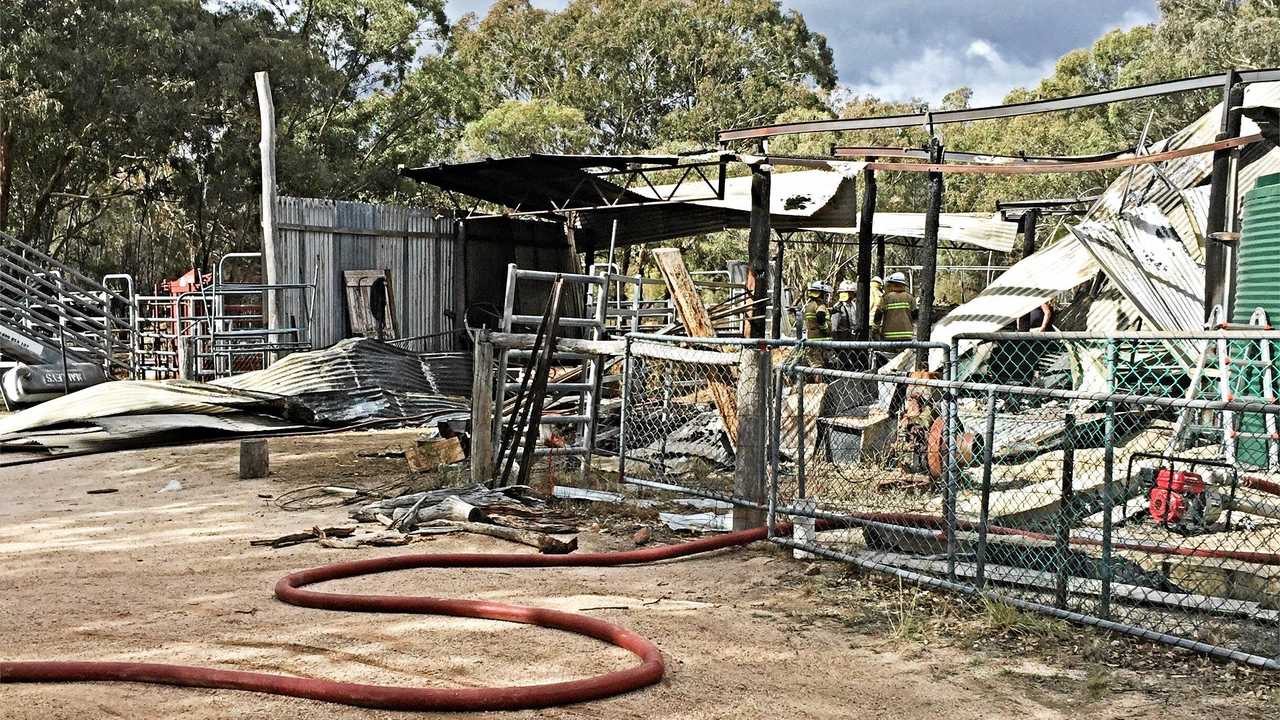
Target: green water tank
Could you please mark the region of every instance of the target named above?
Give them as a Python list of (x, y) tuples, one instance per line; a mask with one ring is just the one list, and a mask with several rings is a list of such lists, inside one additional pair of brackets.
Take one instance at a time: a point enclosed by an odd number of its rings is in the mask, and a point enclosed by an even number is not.
[(1242, 235), (1237, 263), (1237, 276), (1232, 323), (1247, 323), (1255, 308), (1265, 308), (1273, 325), (1280, 325), (1280, 173), (1259, 177), (1254, 187), (1246, 193), (1244, 201)]
[[(1232, 317), (1232, 323), (1247, 324), (1256, 308), (1264, 308), (1271, 324), (1280, 326), (1280, 173), (1259, 177), (1254, 187), (1245, 194), (1242, 231), (1237, 260), (1237, 278)], [(1256, 363), (1263, 358), (1260, 343), (1242, 341), (1232, 344), (1231, 355), (1253, 362), (1238, 365), (1232, 381), (1234, 394), (1240, 396), (1268, 397), (1274, 393), (1275, 388), (1266, 388), (1264, 369)], [(1239, 419), (1240, 439), (1237, 448), (1237, 461), (1247, 467), (1266, 467), (1268, 463), (1268, 448), (1265, 417), (1258, 413), (1242, 413)], [(1280, 356), (1280, 348), (1272, 342), (1271, 355), (1273, 361)], [(1280, 369), (1273, 366), (1273, 373)]]

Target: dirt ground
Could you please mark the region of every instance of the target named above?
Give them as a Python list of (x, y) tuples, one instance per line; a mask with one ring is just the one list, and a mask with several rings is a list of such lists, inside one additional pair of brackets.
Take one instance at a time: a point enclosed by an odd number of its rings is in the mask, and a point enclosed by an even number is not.
[[(272, 440), (273, 476), (261, 481), (237, 481), (235, 443), (114, 453), (0, 470), (0, 656), (9, 659), (103, 659), (186, 663), (385, 684), (475, 686), (563, 681), (623, 667), (633, 661), (626, 652), (572, 634), (488, 621), (328, 612), (292, 607), (273, 600), (271, 585), (287, 572), (328, 562), (401, 553), (460, 551), (513, 552), (508, 542), (473, 536), (443, 536), (397, 548), (327, 549), (310, 544), (275, 550), (250, 546), (248, 540), (347, 522), (343, 508), (283, 513), (269, 499), (293, 487), (320, 482), (377, 482), (401, 479), (400, 461), (357, 456), (412, 438), (414, 433), (377, 432)], [(509, 717), (705, 718), (785, 716), (811, 718), (1125, 718), (1276, 718), (1280, 701), (1275, 678), (1262, 673), (1061, 624), (1004, 617), (988, 624), (944, 596), (895, 586), (827, 563), (811, 568), (766, 545), (650, 566), (611, 569), (431, 570), (381, 575), (330, 584), (350, 591), (480, 598), (585, 612), (629, 627), (657, 641), (669, 670), (661, 685), (610, 700)], [(237, 691), (211, 691), (129, 684), (0, 685), (4, 718), (149, 718), (404, 717), (403, 713), (378, 712)], [(630, 547), (630, 532), (587, 530), (579, 538), (586, 551)], [(1131, 650), (1151, 670), (1129, 671), (1123, 658)], [(163, 491), (173, 479), (183, 487)]]

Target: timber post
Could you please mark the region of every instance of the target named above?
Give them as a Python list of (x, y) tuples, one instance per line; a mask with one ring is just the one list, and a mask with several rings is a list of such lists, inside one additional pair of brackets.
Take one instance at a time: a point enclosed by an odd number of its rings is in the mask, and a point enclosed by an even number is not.
[(732, 526), (735, 531), (758, 527), (765, 525), (767, 498), (766, 470), (768, 466), (767, 439), (767, 390), (770, 373), (770, 354), (766, 349), (744, 348), (740, 353), (737, 395), (738, 412), (737, 416), (738, 428), (735, 453), (734, 497), (753, 503), (758, 507), (735, 506), (732, 512)]
[(494, 476), (493, 430), (494, 424), (494, 385), (493, 347), (488, 330), (482, 330), (476, 338), (473, 351), (473, 376), (471, 412), (471, 467), (472, 483), (488, 487)]
[(1036, 252), (1037, 238), (1037, 225), (1039, 218), (1039, 210), (1032, 208), (1026, 210), (1022, 216), (1021, 221), (1023, 240), (1023, 258), (1029, 257)]
[[(1235, 210), (1235, 185), (1233, 156), (1236, 149), (1222, 149), (1214, 151), (1205, 234), (1204, 316), (1207, 321), (1214, 306), (1221, 305), (1226, 311), (1231, 298), (1227, 280), (1228, 268), (1227, 251), (1222, 242), (1213, 239), (1213, 234), (1233, 230)], [(1239, 108), (1243, 105), (1245, 90), (1237, 70), (1231, 70), (1224, 75), (1223, 108), (1219, 133), (1215, 139), (1219, 141), (1238, 137), (1241, 129), (1241, 115)], [(1230, 322), (1229, 312), (1224, 320)]]
[[(857, 292), (856, 307), (858, 316), (855, 339), (865, 341), (869, 339), (870, 327), (870, 286), (874, 232), (873, 225), (877, 196), (875, 171), (869, 167), (863, 167), (863, 195), (860, 218), (858, 224)], [(867, 157), (868, 162), (874, 161), (874, 157)]]
[[(933, 307), (935, 292), (940, 214), (943, 201), (944, 180), (942, 172), (930, 172), (928, 176), (929, 192), (924, 231), (919, 253), (922, 268), (917, 299), (918, 315), (916, 322), (915, 340), (926, 343), (931, 337)], [(939, 164), (943, 162), (944, 148), (935, 135), (930, 142), (930, 163)], [(922, 367), (928, 366), (928, 350), (920, 350), (917, 354), (917, 364)]]
[(749, 253), (748, 264), (747, 289), (751, 303), (745, 330), (747, 337), (766, 338), (766, 318), (763, 308), (769, 296), (769, 245), (771, 232), (770, 221), (771, 166), (763, 161), (750, 166), (752, 175), (750, 224), (748, 248)]

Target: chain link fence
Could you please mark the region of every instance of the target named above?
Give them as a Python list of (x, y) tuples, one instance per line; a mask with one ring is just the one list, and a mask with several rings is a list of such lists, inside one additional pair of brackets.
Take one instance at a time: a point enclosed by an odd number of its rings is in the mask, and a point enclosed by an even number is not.
[[(930, 586), (984, 595), (1013, 605), (1280, 670), (1280, 490), (1264, 452), (1232, 455), (1221, 427), (1273, 426), (1280, 408), (1269, 400), (1188, 398), (1186, 383), (1172, 385), (1167, 397), (844, 371), (798, 364), (780, 370), (783, 395), (796, 394), (813, 410), (799, 415), (795, 460), (780, 457), (774, 490), (778, 499), (775, 541), (804, 551), (848, 561)], [(866, 408), (856, 428), (833, 409)], [(1274, 446), (1276, 437), (1251, 438)], [(1240, 446), (1250, 435), (1236, 430)], [(810, 405), (809, 392), (824, 396)]]
[(628, 483), (730, 502), (734, 499), (735, 442), (737, 435), (738, 382), (742, 348), (758, 344), (738, 339), (696, 338), (632, 334), (627, 338), (620, 448), (620, 476)]

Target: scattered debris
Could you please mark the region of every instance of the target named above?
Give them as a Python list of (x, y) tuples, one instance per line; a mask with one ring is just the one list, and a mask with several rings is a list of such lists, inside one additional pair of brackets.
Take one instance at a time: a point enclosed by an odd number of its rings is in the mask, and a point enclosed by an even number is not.
[[(498, 538), (534, 547), (544, 554), (568, 554), (577, 549), (578, 543), (576, 536), (566, 541), (541, 532), (479, 522), (454, 521), (450, 520), (439, 520), (425, 524), (428, 534), (437, 527), (445, 527), (465, 532)], [(410, 534), (419, 532), (414, 530)]]
[(675, 513), (664, 513), (659, 513), (660, 520), (670, 529), (678, 531), (711, 532), (726, 532), (732, 529), (731, 515), (708, 512), (683, 515)]
[(621, 503), (626, 497), (620, 493), (556, 485), (552, 489), (552, 495), (557, 498), (598, 502)]
[(403, 455), (406, 459), (410, 469), (415, 472), (424, 472), (433, 470), (441, 466), (460, 462), (466, 458), (459, 438), (455, 436), (447, 438), (419, 438), (414, 444), (406, 446), (403, 451)]
[(642, 546), (648, 543), (652, 540), (652, 529), (646, 526), (639, 529), (632, 537), (633, 543), (637, 546)]
[(288, 534), (274, 538), (251, 540), (249, 544), (253, 546), (265, 546), (276, 549), (329, 538), (343, 538), (352, 536), (357, 528), (353, 527), (334, 527), (324, 528), (314, 527), (308, 531)]
[(109, 494), (118, 492), (118, 488), (100, 488), (98, 489), (93, 489), (86, 491), (86, 494), (94, 495), (97, 494)]
[(183, 484), (177, 478), (169, 481), (166, 485), (157, 492), (175, 492), (183, 490)]

